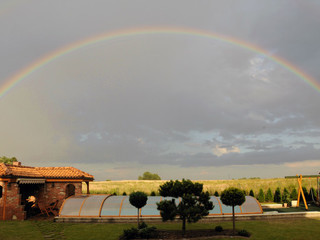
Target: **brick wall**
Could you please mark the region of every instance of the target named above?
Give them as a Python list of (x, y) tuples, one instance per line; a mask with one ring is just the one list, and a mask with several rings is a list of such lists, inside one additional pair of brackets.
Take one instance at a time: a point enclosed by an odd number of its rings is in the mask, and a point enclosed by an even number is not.
[[(19, 187), (17, 183), (9, 183), (8, 186), (6, 204), (6, 220), (17, 219), (21, 220), (25, 219), (26, 215), (25, 211), (24, 210), (24, 206), (21, 205), (21, 195), (19, 192)], [(0, 200), (0, 219), (3, 219), (3, 205), (5, 186), (4, 182), (0, 182), (0, 184), (3, 188), (3, 192), (2, 197)]]
[(60, 208), (63, 202), (66, 197), (66, 191), (67, 185), (72, 184), (75, 186), (75, 194), (81, 194), (82, 192), (82, 183), (80, 182), (73, 183), (69, 182), (65, 183), (57, 182), (59, 183), (46, 183), (44, 189), (40, 198), (43, 199), (46, 204), (49, 204), (59, 199), (58, 208)]
[[(60, 208), (63, 202), (66, 197), (66, 189), (68, 184), (73, 184), (75, 188), (75, 194), (82, 194), (82, 183), (76, 182), (75, 183), (69, 182), (64, 183), (62, 182), (58, 182), (56, 183), (46, 183), (42, 186), (41, 186), (37, 200), (43, 202), (47, 205), (57, 200), (59, 200), (58, 206), (56, 207)], [(26, 217), (26, 213), (24, 210), (24, 205), (21, 205), (21, 196), (19, 186), (17, 183), (9, 183), (8, 186), (6, 205), (6, 220), (16, 219), (20, 220), (24, 220)], [(0, 182), (0, 184), (3, 188), (2, 198), (0, 198), (0, 220), (2, 220), (3, 208), (4, 190), (4, 186), (5, 186), (4, 182)]]

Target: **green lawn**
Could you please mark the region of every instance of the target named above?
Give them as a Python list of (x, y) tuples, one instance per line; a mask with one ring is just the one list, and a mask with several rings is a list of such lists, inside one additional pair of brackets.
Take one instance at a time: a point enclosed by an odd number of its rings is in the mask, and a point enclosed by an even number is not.
[[(26, 240), (30, 239), (34, 240), (53, 239), (95, 240), (104, 239), (117, 240), (124, 228), (125, 229), (136, 225), (134, 224), (82, 224), (60, 223), (56, 223), (49, 221), (0, 221), (0, 240), (18, 240), (22, 239)], [(237, 229), (245, 229), (253, 234), (250, 239), (264, 240), (262, 239), (279, 239), (283, 240), (287, 239), (306, 240), (311, 239), (309, 240), (319, 239), (320, 231), (319, 225), (320, 223), (320, 219), (305, 219), (288, 220), (260, 221), (245, 221), (237, 222), (236, 225)], [(215, 223), (205, 224), (199, 223), (187, 225), (187, 229), (201, 229), (213, 228), (218, 225), (220, 225), (224, 228), (232, 228), (232, 222), (222, 222), (220, 223)], [(153, 225), (160, 229), (181, 229), (181, 223), (163, 223)]]

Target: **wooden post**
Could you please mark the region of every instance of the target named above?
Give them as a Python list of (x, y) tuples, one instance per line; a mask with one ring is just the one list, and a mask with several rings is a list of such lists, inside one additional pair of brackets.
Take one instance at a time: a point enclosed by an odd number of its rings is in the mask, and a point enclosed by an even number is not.
[(319, 177), (317, 177), (317, 201), (319, 204)]
[(86, 182), (87, 188), (87, 194), (90, 194), (89, 186), (89, 182)]
[(6, 206), (7, 194), (8, 182), (5, 182), (4, 196), (3, 201), (3, 220), (7, 219), (6, 218)]

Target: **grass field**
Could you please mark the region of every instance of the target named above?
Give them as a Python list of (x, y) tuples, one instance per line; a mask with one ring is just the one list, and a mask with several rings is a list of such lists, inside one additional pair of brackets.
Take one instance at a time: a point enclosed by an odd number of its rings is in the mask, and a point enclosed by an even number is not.
[[(195, 182), (203, 183), (204, 190), (209, 192), (212, 196), (215, 191), (220, 192), (229, 187), (236, 187), (247, 191), (248, 192), (252, 189), (257, 196), (260, 188), (266, 192), (269, 187), (270, 187), (273, 193), (278, 186), (282, 189), (286, 187), (290, 193), (293, 188), (298, 189), (298, 184), (297, 179), (291, 178), (275, 178), (273, 179), (247, 179), (225, 180), (198, 180)], [(148, 180), (125, 180), (121, 181), (99, 181), (90, 183), (90, 193), (95, 194), (114, 194), (121, 195), (125, 192), (126, 194), (130, 194), (134, 191), (142, 191), (148, 194), (150, 194), (153, 190), (156, 194), (160, 185), (167, 181), (165, 180), (154, 181)], [(308, 190), (313, 186), (316, 190), (317, 182), (316, 178), (303, 178), (303, 184)], [(83, 188), (83, 192), (86, 193), (86, 187), (84, 184)]]
[[(60, 223), (56, 223), (49, 221), (2, 221), (0, 224), (0, 240), (41, 240), (45, 239), (74, 240), (117, 240), (124, 230), (137, 225), (133, 224), (82, 224)], [(245, 229), (251, 233), (252, 235), (250, 239), (257, 240), (301, 240), (309, 240), (319, 239), (320, 231), (319, 225), (320, 223), (320, 219), (299, 219), (293, 220), (289, 219), (285, 221), (281, 220), (257, 221), (246, 221), (236, 222), (236, 229)], [(209, 229), (219, 225), (226, 229), (232, 229), (232, 222), (222, 222), (220, 223), (198, 223), (187, 225), (187, 229)], [(181, 223), (163, 223), (161, 224), (153, 224), (159, 229), (181, 229)], [(241, 238), (232, 238), (236, 240)]]

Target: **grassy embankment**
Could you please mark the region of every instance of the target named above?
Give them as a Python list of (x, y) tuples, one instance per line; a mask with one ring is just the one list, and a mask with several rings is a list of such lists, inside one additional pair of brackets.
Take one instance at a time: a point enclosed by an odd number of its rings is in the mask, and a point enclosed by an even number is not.
[[(229, 187), (236, 187), (247, 191), (248, 192), (252, 189), (257, 196), (260, 188), (266, 192), (270, 186), (272, 192), (274, 192), (278, 186), (282, 190), (286, 187), (290, 193), (294, 187), (298, 190), (298, 184), (297, 179), (293, 178), (286, 179), (284, 178), (276, 178), (274, 179), (247, 179), (225, 180), (197, 180), (195, 181), (203, 184), (205, 191), (209, 191), (212, 196), (216, 190), (220, 193), (225, 189)], [(153, 181), (141, 180), (124, 180), (122, 181), (99, 181), (90, 183), (90, 192), (93, 194), (111, 194), (116, 193), (117, 195), (121, 195), (124, 193), (129, 194), (135, 191), (142, 191), (148, 194), (150, 194), (153, 190), (156, 194), (160, 185), (168, 180)], [(303, 181), (303, 186), (309, 190), (311, 186), (316, 189), (317, 182), (316, 178), (304, 178)], [(83, 189), (84, 194), (86, 191), (86, 187), (84, 184)]]
[[(49, 221), (4, 221), (0, 223), (0, 239), (9, 240), (24, 240), (57, 239), (61, 240), (65, 239), (72, 240), (94, 240), (98, 239), (105, 240), (118, 240), (124, 229), (127, 229), (137, 224), (86, 224), (56, 223)], [(251, 233), (252, 235), (250, 239), (255, 240), (281, 240), (298, 239), (309, 240), (318, 239), (320, 232), (319, 225), (320, 219), (289, 219), (285, 221), (281, 220), (259, 221), (242, 221), (236, 223), (236, 229), (245, 229)], [(213, 229), (219, 225), (226, 229), (232, 229), (232, 222), (222, 222), (220, 223), (202, 223), (188, 224), (186, 229)], [(153, 224), (159, 229), (181, 229), (181, 223), (163, 223), (161, 224)], [(242, 239), (240, 238), (232, 238), (235, 239)]]

